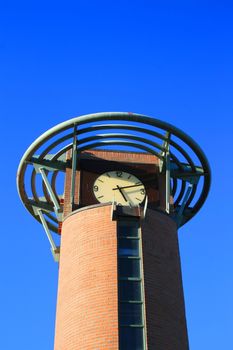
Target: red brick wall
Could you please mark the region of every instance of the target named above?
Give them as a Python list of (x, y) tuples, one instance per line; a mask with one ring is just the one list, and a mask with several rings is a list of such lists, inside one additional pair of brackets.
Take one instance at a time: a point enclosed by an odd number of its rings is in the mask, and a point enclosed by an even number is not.
[(117, 249), (116, 222), (111, 220), (111, 206), (107, 205), (77, 211), (66, 218), (63, 224), (61, 240), (61, 248), (57, 305), (55, 340), (55, 350), (118, 350), (118, 309), (117, 286)]
[[(94, 207), (88, 207), (78, 210), (64, 220), (62, 230), (60, 263), (55, 342), (55, 350), (118, 350), (118, 311), (117, 288), (117, 249), (116, 222), (111, 220), (111, 205), (99, 205)], [(188, 342), (179, 252), (176, 223), (162, 212), (148, 209), (145, 221), (142, 222), (142, 242), (144, 275), (147, 337), (148, 350), (188, 350)], [(94, 155), (103, 159), (132, 163), (155, 164), (155, 172), (158, 172), (158, 159), (151, 155), (146, 154), (98, 151), (88, 151), (90, 158)], [(65, 215), (70, 214), (70, 170), (67, 169), (64, 198), (64, 207)], [(165, 199), (164, 175), (160, 175), (160, 200)], [(78, 185), (80, 178), (80, 174), (77, 170), (76, 204), (78, 200)]]
[(117, 161), (131, 163), (155, 164), (158, 165), (159, 162), (157, 157), (151, 154), (134, 152), (123, 152), (100, 150), (88, 150), (83, 153), (84, 158), (85, 157), (85, 153), (90, 156), (94, 156), (99, 158), (101, 159)]
[[(65, 178), (64, 191), (64, 201), (63, 214), (63, 218), (64, 218), (75, 209), (73, 207), (72, 209), (71, 198), (71, 182), (72, 172), (72, 168), (66, 168)], [(76, 171), (75, 182), (75, 187), (74, 202), (79, 205), (79, 203), (80, 197), (79, 199), (80, 191), (79, 192), (80, 184), (80, 171), (78, 170)], [(66, 160), (71, 162), (72, 158), (72, 152), (70, 149), (66, 154)]]
[(146, 220), (142, 224), (142, 241), (143, 259), (146, 313), (148, 350), (188, 350), (188, 339), (186, 325), (185, 311), (182, 282), (176, 223), (173, 220), (164, 214), (153, 210), (147, 210)]

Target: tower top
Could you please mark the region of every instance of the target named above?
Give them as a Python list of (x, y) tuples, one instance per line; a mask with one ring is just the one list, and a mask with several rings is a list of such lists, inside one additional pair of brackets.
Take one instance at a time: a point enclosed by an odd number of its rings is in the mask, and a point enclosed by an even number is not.
[[(176, 220), (178, 226), (182, 226), (194, 216), (203, 205), (209, 192), (211, 175), (208, 161), (203, 151), (194, 140), (178, 128), (160, 120), (139, 114), (124, 112), (107, 112), (80, 116), (61, 123), (50, 129), (35, 140), (22, 157), (17, 174), (17, 185), (20, 198), (27, 209), (37, 220), (50, 229), (57, 232), (62, 213), (62, 199), (60, 194), (62, 177), (67, 168), (71, 168), (74, 176), (76, 170), (78, 155), (82, 152), (92, 149), (107, 149), (127, 151), (133, 151), (152, 154), (159, 159), (159, 171), (166, 176), (166, 212)], [(66, 154), (71, 149), (72, 161), (66, 159)], [(173, 211), (170, 210), (170, 195), (174, 200)], [(74, 188), (70, 188), (73, 196), (74, 196)], [(40, 215), (41, 211), (45, 216)], [(71, 186), (75, 187), (73, 182)]]

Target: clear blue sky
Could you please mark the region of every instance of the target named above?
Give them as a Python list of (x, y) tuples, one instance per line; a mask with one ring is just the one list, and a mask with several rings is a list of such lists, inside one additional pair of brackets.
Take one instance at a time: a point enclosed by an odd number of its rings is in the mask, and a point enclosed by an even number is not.
[(233, 325), (233, 304), (232, 251), (233, 241), (232, 218), (232, 163), (233, 109), (232, 101), (233, 87), (233, 1), (136, 1), (112, 1), (45, 2), (2, 1), (0, 7), (0, 93), (2, 169), (0, 174), (2, 187), (1, 198), (0, 310), (1, 348), (5, 350), (21, 349), (52, 350), (53, 344), (58, 266), (52, 260), (48, 243), (42, 228), (26, 211), (19, 200), (16, 190), (15, 181), (17, 166), (26, 148), (41, 134), (49, 128), (72, 117), (88, 113), (106, 111), (129, 111), (150, 115), (176, 125), (195, 139), (205, 151), (211, 165), (213, 176), (211, 192), (204, 207), (194, 219), (180, 230), (179, 234), (190, 346), (191, 350), (208, 350), (233, 349), (232, 329)]

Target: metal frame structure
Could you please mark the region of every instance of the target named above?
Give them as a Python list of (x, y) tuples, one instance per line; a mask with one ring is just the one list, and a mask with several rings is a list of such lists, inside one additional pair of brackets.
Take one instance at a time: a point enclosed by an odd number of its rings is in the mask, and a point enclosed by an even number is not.
[[(166, 175), (166, 213), (175, 219), (179, 228), (196, 214), (204, 203), (209, 192), (211, 175), (208, 161), (204, 153), (194, 140), (179, 129), (165, 122), (144, 115), (124, 112), (108, 112), (85, 115), (71, 119), (52, 128), (39, 137), (26, 151), (19, 165), (17, 176), (17, 184), (19, 195), (26, 208), (37, 220), (43, 224), (53, 252), (57, 249), (52, 239), (50, 231), (58, 232), (59, 223), (62, 219), (62, 207), (60, 203), (61, 196), (58, 192), (58, 175), (65, 172), (67, 168), (72, 168), (71, 200), (73, 205), (75, 186), (75, 175), (78, 153), (96, 148), (121, 147), (123, 151), (132, 148), (137, 151), (151, 153), (160, 159), (160, 172)], [(70, 149), (72, 153), (72, 162), (66, 160), (66, 153)], [(174, 198), (173, 211), (170, 207), (170, 196)]]
[[(146, 335), (145, 308), (144, 281), (143, 276), (142, 251), (142, 240), (141, 229), (138, 217), (130, 220), (124, 219), (118, 220), (117, 230), (118, 254), (118, 283), (119, 297), (118, 301), (119, 323), (119, 339), (121, 339), (121, 330), (125, 328), (125, 330), (130, 329), (142, 329), (141, 337), (141, 341), (143, 344), (143, 349), (147, 348), (146, 342), (147, 344), (145, 333)], [(123, 288), (120, 293), (120, 283), (124, 282), (131, 283), (138, 283), (140, 286), (140, 293), (141, 295), (138, 300), (127, 298), (122, 297), (122, 292), (126, 291), (128, 288)], [(122, 308), (124, 308), (124, 304), (132, 305), (141, 305), (141, 313), (134, 313), (134, 319), (130, 322), (125, 322), (121, 319), (121, 315), (124, 315)], [(120, 265), (120, 261), (133, 260), (138, 262), (138, 273), (133, 269), (135, 274), (123, 274), (122, 276)], [(138, 241), (138, 246), (136, 247), (136, 251), (138, 248), (138, 254), (120, 253), (120, 248), (124, 248), (124, 242), (123, 244), (120, 242), (129, 241)], [(130, 227), (137, 231), (136, 234), (132, 234), (128, 235), (128, 231), (130, 230)], [(122, 234), (121, 229), (122, 227), (127, 228), (127, 235)], [(141, 322), (137, 319), (141, 317)]]

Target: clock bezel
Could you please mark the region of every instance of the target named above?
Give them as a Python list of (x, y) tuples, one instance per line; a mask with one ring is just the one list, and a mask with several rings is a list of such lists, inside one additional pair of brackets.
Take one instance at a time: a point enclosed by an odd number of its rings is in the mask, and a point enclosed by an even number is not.
[[(95, 198), (98, 202), (99, 203), (107, 203), (112, 202), (114, 201), (117, 205), (126, 206), (132, 207), (140, 205), (144, 202), (147, 194), (146, 193), (146, 187), (142, 180), (132, 173), (126, 172), (127, 171), (117, 169), (113, 170), (112, 169), (108, 171), (106, 171), (98, 176), (95, 180), (93, 184), (92, 191)], [(104, 176), (104, 177), (109, 175), (110, 174), (114, 174), (115, 172), (116, 176), (113, 177), (109, 176), (111, 178), (118, 179), (122, 179), (122, 176), (117, 176), (117, 174), (117, 173), (126, 174), (126, 177), (123, 178), (123, 182), (127, 182), (129, 183), (125, 186), (121, 187), (120, 188), (119, 183), (114, 186), (119, 186), (119, 194), (120, 192), (123, 199), (123, 204), (122, 201), (116, 200), (116, 195), (114, 199), (113, 198), (105, 200), (99, 200), (102, 199), (103, 195), (101, 195), (101, 198), (96, 196), (96, 190), (94, 190), (94, 187), (100, 185), (96, 185), (97, 180), (102, 182), (100, 178)], [(141, 198), (138, 198), (139, 196), (137, 192), (138, 197), (132, 198), (132, 194), (128, 192), (127, 191), (124, 187), (128, 188), (126, 187), (128, 186), (132, 187), (136, 186), (140, 186), (140, 191), (142, 190), (144, 191), (143, 195), (143, 199), (142, 196), (141, 192), (140, 195)], [(133, 182), (131, 181), (127, 181), (132, 177), (134, 181), (136, 181), (137, 182), (133, 184)], [(118, 191), (116, 187), (112, 189), (112, 191), (114, 190)], [(128, 198), (127, 203), (125, 203), (126, 199), (124, 198)]]

